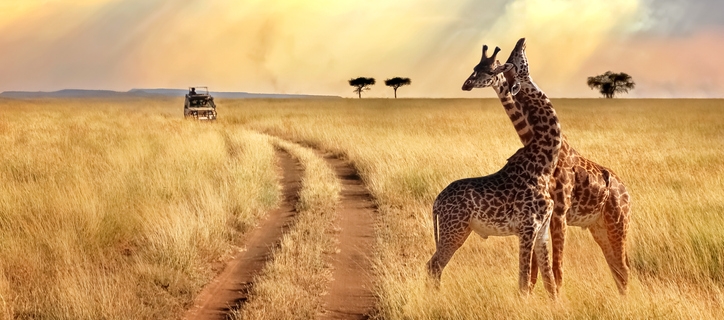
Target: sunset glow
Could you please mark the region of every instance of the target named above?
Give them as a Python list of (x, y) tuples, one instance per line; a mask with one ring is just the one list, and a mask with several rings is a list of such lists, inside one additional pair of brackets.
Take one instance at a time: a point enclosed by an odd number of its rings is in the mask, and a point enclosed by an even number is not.
[(528, 53), (535, 81), (553, 97), (597, 97), (585, 84), (585, 77), (610, 70), (630, 73), (639, 86), (628, 97), (724, 97), (724, 70), (718, 56), (724, 42), (724, 19), (707, 12), (722, 11), (724, 4), (709, 0), (686, 6), (675, 0), (596, 0), (592, 1), (548, 0), (475, 1), (471, 0), (330, 1), (193, 0), (184, 1), (140, 0), (0, 0), (0, 91), (18, 90), (45, 91), (72, 88), (126, 90), (133, 88), (180, 88), (201, 83), (219, 91), (316, 94), (354, 96), (346, 80), (357, 76), (374, 77), (379, 82), (367, 95), (371, 97), (392, 97), (392, 90), (381, 85), (383, 79), (399, 76), (412, 78), (412, 86), (399, 89), (401, 97), (463, 97), (492, 96), (493, 90), (465, 93), (459, 87), (479, 59), (482, 44), (502, 47), (502, 61), (519, 37), (528, 38)]

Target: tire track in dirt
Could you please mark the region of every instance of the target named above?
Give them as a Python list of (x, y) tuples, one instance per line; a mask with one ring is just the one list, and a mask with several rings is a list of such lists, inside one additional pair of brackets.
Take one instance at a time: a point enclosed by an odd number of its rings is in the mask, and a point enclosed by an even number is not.
[(293, 223), (296, 212), (295, 207), (300, 189), (303, 170), (299, 162), (285, 151), (277, 149), (276, 154), (282, 174), (281, 183), (283, 187), (283, 198), (280, 207), (272, 211), (251, 231), (245, 237), (245, 251), (240, 252), (227, 264), (225, 269), (201, 291), (194, 301), (194, 305), (186, 312), (184, 319), (193, 320), (225, 319), (232, 308), (236, 308), (245, 302), (253, 284), (253, 279), (263, 268), (269, 259), (274, 248), (278, 246), (283, 235)]
[(372, 197), (354, 167), (342, 159), (329, 155), (325, 155), (318, 151), (317, 154), (325, 159), (328, 164), (332, 167), (341, 183), (342, 187), (335, 225), (339, 231), (336, 235), (338, 242), (338, 252), (328, 258), (332, 265), (332, 280), (328, 286), (327, 294), (322, 299), (323, 311), (319, 314), (318, 319), (368, 319), (374, 310), (377, 300), (374, 294), (374, 279), (372, 267), (372, 260), (375, 243), (375, 215), (377, 210)]

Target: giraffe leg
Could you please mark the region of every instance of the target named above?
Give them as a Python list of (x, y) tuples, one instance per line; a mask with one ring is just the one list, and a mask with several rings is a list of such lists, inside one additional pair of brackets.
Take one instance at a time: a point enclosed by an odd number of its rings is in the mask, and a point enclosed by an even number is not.
[(548, 291), (552, 299), (556, 299), (557, 293), (557, 289), (552, 269), (550, 264), (548, 248), (547, 244), (549, 236), (548, 234), (550, 221), (546, 221), (541, 227), (535, 239), (535, 255), (537, 259), (537, 263), (540, 269), (546, 290)]
[(572, 198), (575, 176), (575, 172), (571, 169), (566, 170), (562, 169), (559, 176), (556, 178), (557, 184), (556, 192), (552, 195), (554, 199), (554, 208), (551, 220), (552, 254), (553, 259), (552, 266), (556, 283), (556, 287), (559, 292), (561, 288), (563, 280), (563, 254), (565, 246), (565, 239), (567, 228), (567, 217), (572, 206)]
[(536, 273), (538, 268), (540, 268), (546, 290), (550, 293), (551, 297), (555, 300), (556, 294), (555, 285), (549, 259), (549, 254), (547, 245), (548, 239), (549, 220), (546, 220), (536, 231), (533, 226), (528, 228), (528, 232), (519, 234), (519, 290), (522, 295), (526, 296), (532, 291), (533, 285), (530, 279), (535, 279), (537, 275), (533, 272), (535, 266)]
[(436, 251), (427, 263), (428, 273), (437, 286), (439, 286), (441, 275), (443, 270), (454, 254), (464, 243), (472, 231), (468, 224), (452, 223), (444, 224), (444, 222), (440, 220), (439, 239), (436, 245)]
[[(551, 220), (550, 232), (552, 240), (552, 269), (554, 280), (555, 280), (557, 293), (559, 292), (562, 285), (563, 275), (563, 253), (566, 229), (565, 216), (556, 216), (555, 213)], [(531, 285), (531, 289), (534, 288), (537, 282), (538, 272), (538, 264), (537, 253), (534, 251), (531, 267), (531, 274), (530, 279)]]
[(530, 288), (532, 291), (537, 282), (538, 272), (538, 261), (537, 256), (535, 251), (534, 250), (532, 257), (531, 263), (530, 282)]
[[(558, 180), (559, 185), (555, 193), (553, 193), (554, 203), (553, 213), (551, 217), (550, 228), (550, 233), (552, 241), (552, 270), (556, 285), (557, 294), (562, 286), (563, 276), (563, 255), (567, 225), (566, 222), (566, 215), (571, 206), (571, 197), (572, 187), (566, 182), (571, 180), (562, 175)], [(538, 266), (536, 253), (534, 252), (531, 269), (531, 288), (534, 287), (537, 281)]]
[(601, 248), (603, 252), (609, 267), (613, 275), (620, 293), (625, 294), (628, 275), (628, 266), (626, 265), (624, 257), (620, 254), (621, 250), (616, 248), (621, 248), (621, 241), (617, 244), (613, 244), (609, 236), (607, 228), (605, 224), (600, 221), (589, 228), (590, 231), (594, 239)]
[(566, 216), (571, 206), (571, 188), (568, 186), (564, 186), (554, 194), (554, 200), (555, 204), (550, 224), (550, 231), (552, 243), (552, 269), (555, 280), (557, 290), (560, 290), (563, 280), (563, 255), (565, 243), (565, 238), (567, 227)]
[(563, 280), (563, 254), (565, 242), (566, 224), (564, 215), (555, 215), (551, 220), (552, 261), (552, 270), (556, 284), (556, 286), (559, 290)]
[[(617, 189), (612, 191), (610, 196), (604, 208), (604, 219), (606, 226), (607, 236), (611, 247), (612, 255), (612, 260), (609, 264), (617, 284), (620, 294), (625, 295), (627, 291), (629, 268), (625, 244), (627, 235), (629, 207), (628, 201), (629, 199), (624, 187), (616, 181), (612, 186)], [(619, 193), (618, 186), (623, 190), (624, 194)]]
[(526, 296), (529, 294), (532, 289), (531, 285), (530, 285), (533, 250), (535, 242), (535, 232), (531, 230), (531, 232), (521, 234), (519, 237), (519, 291), (521, 295)]

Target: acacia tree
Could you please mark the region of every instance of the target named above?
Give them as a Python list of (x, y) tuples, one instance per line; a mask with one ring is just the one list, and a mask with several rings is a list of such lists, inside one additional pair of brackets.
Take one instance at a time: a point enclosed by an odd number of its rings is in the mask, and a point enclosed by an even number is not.
[(385, 80), (385, 85), (393, 88), (394, 90), (394, 95), (396, 99), (397, 97), (396, 92), (399, 87), (411, 84), (411, 80), (408, 78), (395, 77), (390, 79)]
[(370, 89), (369, 86), (374, 85), (376, 82), (374, 78), (370, 78), (361, 77), (352, 79), (348, 80), (349, 84), (349, 85), (354, 87), (356, 88), (352, 91), (358, 93), (359, 98), (361, 98), (361, 91), (365, 91)]
[(587, 82), (588, 86), (592, 89), (598, 89), (601, 94), (606, 98), (613, 98), (616, 93), (628, 93), (628, 91), (635, 88), (635, 82), (633, 81), (631, 76), (625, 73), (614, 73), (608, 70), (606, 73), (592, 77), (588, 77)]

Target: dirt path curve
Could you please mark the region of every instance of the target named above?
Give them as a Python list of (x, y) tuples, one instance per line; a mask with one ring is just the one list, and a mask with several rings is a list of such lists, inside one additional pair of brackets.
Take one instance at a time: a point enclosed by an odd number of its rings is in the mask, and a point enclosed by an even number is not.
[(373, 311), (376, 303), (376, 299), (373, 292), (374, 279), (371, 260), (375, 244), (375, 217), (376, 207), (370, 194), (366, 188), (356, 170), (346, 161), (327, 155), (318, 152), (334, 170), (342, 185), (342, 189), (335, 223), (339, 231), (337, 235), (339, 252), (330, 257), (333, 269), (332, 273), (333, 279), (328, 287), (328, 294), (323, 297), (323, 311), (318, 318), (323, 319), (367, 319)]
[(237, 254), (227, 265), (223, 272), (204, 288), (196, 298), (193, 306), (187, 312), (184, 319), (192, 320), (225, 319), (230, 310), (246, 301), (252, 284), (253, 277), (259, 273), (270, 258), (271, 252), (280, 242), (282, 236), (293, 222), (298, 195), (300, 189), (303, 170), (298, 161), (285, 151), (277, 150), (276, 154), (282, 172), (283, 200), (279, 208), (269, 213), (254, 230), (250, 231), (245, 237), (246, 250)]

